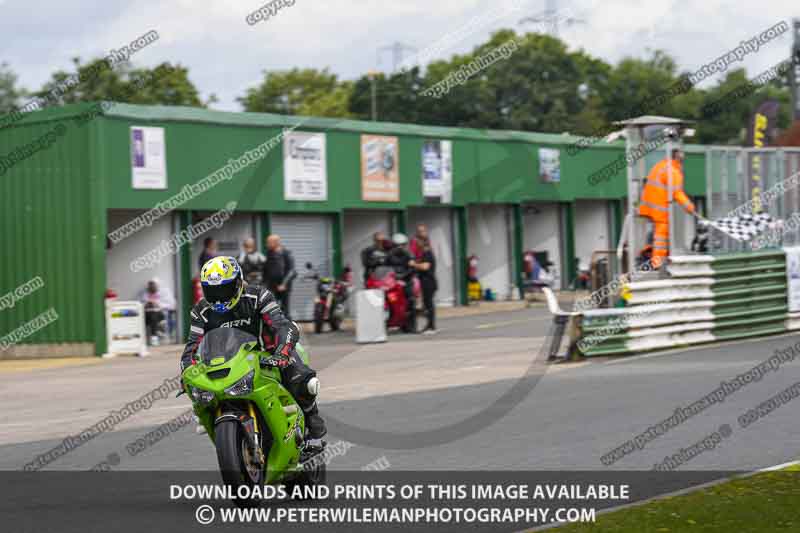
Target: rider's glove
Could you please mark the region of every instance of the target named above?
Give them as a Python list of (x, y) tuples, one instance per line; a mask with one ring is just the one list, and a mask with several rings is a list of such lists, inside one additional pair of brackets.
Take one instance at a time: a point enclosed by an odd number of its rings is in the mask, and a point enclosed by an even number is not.
[(291, 349), (289, 345), (284, 344), (277, 347), (274, 352), (273, 356), (277, 361), (278, 366), (282, 368), (288, 366), (291, 361), (291, 354), (290, 356)]

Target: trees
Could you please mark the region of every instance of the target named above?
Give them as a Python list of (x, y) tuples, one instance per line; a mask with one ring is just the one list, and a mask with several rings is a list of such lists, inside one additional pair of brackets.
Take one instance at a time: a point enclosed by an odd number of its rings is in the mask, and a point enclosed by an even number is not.
[(25, 90), (17, 86), (17, 75), (12, 71), (7, 63), (4, 62), (0, 64), (0, 114), (8, 113), (20, 105), (22, 98), (26, 96)]
[(569, 52), (563, 42), (551, 36), (531, 33), (519, 38), (512, 32), (497, 32), (489, 42), (479, 48), (473, 55), (480, 56), (512, 40), (517, 43), (518, 48), (506, 59), (500, 60), (481, 73), (477, 112), (479, 122), (491, 128), (524, 130), (557, 133), (575, 130), (577, 117), (584, 106), (580, 96), (580, 88), (584, 81), (581, 63)]
[(140, 90), (129, 90), (131, 96), (128, 103), (141, 104), (180, 105), (198, 107), (206, 107), (217, 100), (213, 92), (205, 103), (201, 100), (198, 90), (190, 80), (187, 68), (179, 64), (173, 65), (165, 61), (152, 69), (139, 69), (131, 71), (128, 80), (129, 84), (138, 78), (149, 78), (149, 82)]
[[(203, 107), (207, 105), (199, 98), (199, 91), (189, 79), (187, 68), (166, 62), (162, 63), (151, 69), (144, 68), (134, 69), (125, 63), (117, 65), (112, 69), (104, 59), (96, 59), (84, 64), (78, 58), (74, 58), (75, 72), (56, 71), (36, 94), (37, 97), (47, 99), (50, 104), (57, 103), (67, 104), (81, 102), (113, 101), (126, 103), (176, 105)], [(147, 82), (142, 86), (136, 81), (147, 78)]]
[(788, 126), (791, 119), (791, 97), (782, 79), (776, 79), (761, 86), (751, 84), (744, 69), (736, 69), (728, 72), (723, 80), (716, 86), (704, 92), (702, 104), (698, 110), (698, 134), (695, 141), (704, 144), (741, 144), (745, 139), (745, 134), (750, 117), (758, 105), (766, 99), (773, 99), (781, 102), (781, 110), (778, 116), (778, 127), (782, 129)]
[(236, 99), (243, 105), (245, 111), (294, 115), (312, 112), (318, 116), (349, 116), (348, 105), (352, 88), (352, 83), (340, 83), (336, 75), (324, 70), (295, 68), (288, 71), (264, 71), (264, 78), (260, 85), (246, 89), (245, 95)]
[[(381, 121), (404, 123), (415, 123), (427, 120), (431, 120), (429, 115), (420, 112), (425, 97), (419, 94), (424, 88), (424, 80), (421, 75), (419, 67), (414, 67), (410, 69), (388, 75), (379, 72), (374, 78), (377, 105), (377, 118)], [(364, 75), (354, 82), (348, 103), (351, 116), (364, 120), (371, 120), (372, 81), (369, 75)]]

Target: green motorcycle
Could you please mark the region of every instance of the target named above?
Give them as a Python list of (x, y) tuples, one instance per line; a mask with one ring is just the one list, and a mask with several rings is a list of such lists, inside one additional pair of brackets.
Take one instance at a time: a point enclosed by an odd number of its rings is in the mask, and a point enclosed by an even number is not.
[[(195, 413), (216, 447), (219, 465), (224, 483), (233, 487), (234, 495), (241, 484), (250, 487), (281, 483), (288, 486), (321, 484), (325, 482), (326, 469), (324, 461), (308, 461), (322, 449), (318, 447), (312, 448), (306, 446), (305, 421), (301, 408), (281, 382), (278, 359), (265, 352), (258, 351), (258, 340), (251, 334), (236, 328), (217, 328), (205, 334), (195, 355), (195, 364), (186, 368), (182, 374), (185, 391), (191, 397)], [(299, 343), (295, 348), (307, 365), (308, 355)], [(254, 503), (236, 500), (239, 505)]]

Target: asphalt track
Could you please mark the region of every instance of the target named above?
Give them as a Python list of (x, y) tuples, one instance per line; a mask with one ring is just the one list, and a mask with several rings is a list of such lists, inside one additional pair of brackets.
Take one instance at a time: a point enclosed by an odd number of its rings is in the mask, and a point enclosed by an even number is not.
[[(800, 379), (800, 363), (793, 361), (751, 383), (611, 465), (603, 465), (600, 456), (718, 388), (721, 381), (734, 378), (800, 338), (793, 335), (644, 356), (571, 365), (538, 366), (535, 373), (529, 372), (551, 322), (543, 309), (532, 309), (442, 320), (439, 336), (392, 335), (386, 344), (355, 347), (347, 333), (305, 336), (323, 384), (321, 406), (330, 423), (329, 444), (344, 440), (354, 443), (343, 455), (332, 458), (330, 469), (357, 470), (374, 461), (396, 470), (644, 470), (728, 424), (733, 432), (717, 446), (693, 458), (681, 469), (730, 471), (761, 468), (797, 459), (800, 436), (792, 401), (744, 429), (736, 418)], [(167, 354), (144, 359), (120, 358), (102, 364), (14, 373), (2, 376), (0, 428), (0, 470), (18, 470), (35, 457), (150, 390), (175, 373), (177, 356)], [(205, 435), (196, 435), (191, 424), (133, 457), (126, 450), (126, 445), (189, 408), (187, 399), (168, 397), (46, 466), (48, 470), (86, 470), (110, 457), (114, 470), (210, 470), (216, 468), (215, 450)], [(521, 396), (503, 399), (519, 383), (530, 385)], [(461, 422), (478, 418), (471, 426)]]

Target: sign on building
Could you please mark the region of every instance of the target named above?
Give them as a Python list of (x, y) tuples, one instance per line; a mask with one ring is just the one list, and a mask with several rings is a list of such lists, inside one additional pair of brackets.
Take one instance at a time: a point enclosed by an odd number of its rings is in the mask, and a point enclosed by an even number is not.
[(158, 127), (143, 127), (131, 126), (130, 141), (132, 176), (132, 188), (137, 189), (167, 189), (167, 181), (165, 139), (164, 128)]
[(422, 146), (422, 177), (423, 195), (425, 203), (440, 204), (452, 203), (452, 141), (426, 140)]
[(390, 136), (361, 135), (361, 165), (362, 187), (362, 200), (366, 201), (389, 202), (399, 202), (399, 147), (398, 138)]
[(560, 182), (560, 155), (558, 149), (544, 148), (539, 148), (538, 152), (539, 158), (539, 172), (542, 182), (547, 183), (556, 183)]
[(316, 133), (293, 131), (284, 137), (284, 199), (300, 201), (327, 201), (326, 144), (326, 138), (324, 133)]

